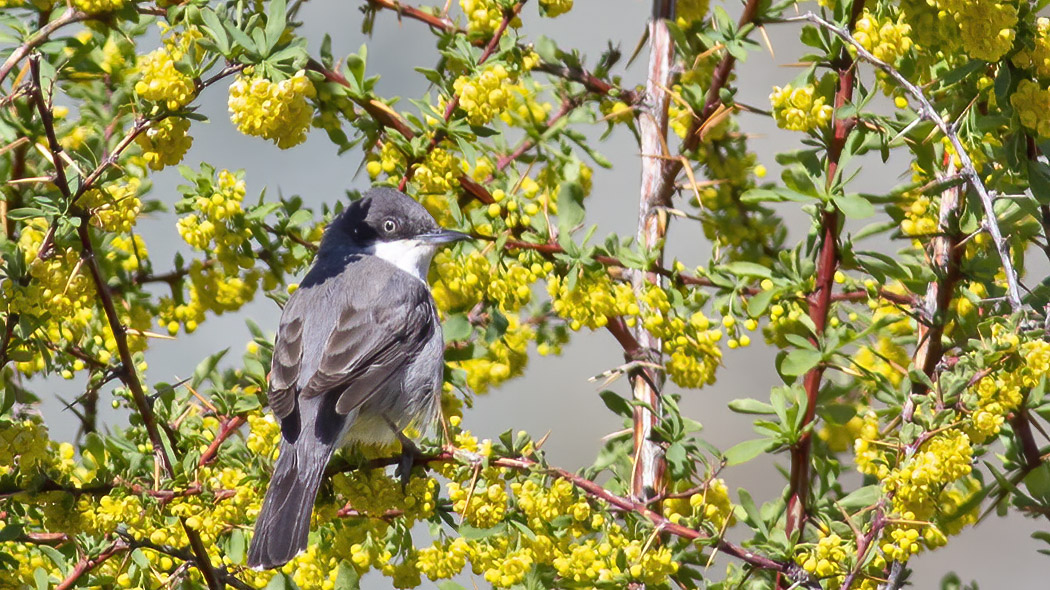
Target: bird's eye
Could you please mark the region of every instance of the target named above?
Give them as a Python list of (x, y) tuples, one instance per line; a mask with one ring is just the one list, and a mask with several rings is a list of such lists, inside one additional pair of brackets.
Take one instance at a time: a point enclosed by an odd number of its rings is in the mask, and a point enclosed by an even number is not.
[(384, 221), (383, 226), (384, 231), (388, 233), (393, 233), (397, 228), (397, 222), (392, 219), (388, 219)]

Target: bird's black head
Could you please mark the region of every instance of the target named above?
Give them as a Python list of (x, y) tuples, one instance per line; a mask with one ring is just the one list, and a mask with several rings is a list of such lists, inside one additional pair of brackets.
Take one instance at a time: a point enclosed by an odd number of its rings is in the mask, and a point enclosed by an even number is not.
[(325, 242), (333, 240), (364, 248), (378, 243), (417, 240), (423, 242), (438, 244), (467, 238), (467, 235), (442, 229), (425, 208), (413, 199), (395, 189), (388, 187), (375, 187), (366, 192), (363, 198), (350, 204), (330, 225), (325, 235)]

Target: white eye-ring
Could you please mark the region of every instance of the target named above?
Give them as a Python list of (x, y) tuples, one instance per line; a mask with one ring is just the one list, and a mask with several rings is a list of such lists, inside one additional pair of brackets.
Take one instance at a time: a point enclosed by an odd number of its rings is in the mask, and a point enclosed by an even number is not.
[(385, 232), (391, 233), (395, 231), (397, 227), (397, 223), (392, 219), (386, 219), (383, 226)]

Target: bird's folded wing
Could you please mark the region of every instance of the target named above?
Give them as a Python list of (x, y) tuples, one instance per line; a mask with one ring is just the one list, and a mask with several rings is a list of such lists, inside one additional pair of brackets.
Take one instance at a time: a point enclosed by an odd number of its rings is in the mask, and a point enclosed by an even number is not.
[[(383, 287), (349, 290), (336, 290), (335, 299), (342, 299), (336, 306), (329, 300), (327, 309), (300, 309), (299, 302), (289, 301), (278, 336), (270, 382), (270, 405), (278, 417), (284, 417), (294, 410), (296, 394), (306, 399), (335, 390), (342, 390), (335, 409), (342, 414), (348, 413), (378, 392), (407, 360), (415, 358), (433, 335), (435, 313), (432, 300), (425, 285), (412, 277), (393, 276)], [(299, 391), (297, 385), (302, 382), (303, 322), (309, 322), (308, 313), (327, 314), (328, 322), (336, 315), (335, 324), (326, 340), (316, 369)]]

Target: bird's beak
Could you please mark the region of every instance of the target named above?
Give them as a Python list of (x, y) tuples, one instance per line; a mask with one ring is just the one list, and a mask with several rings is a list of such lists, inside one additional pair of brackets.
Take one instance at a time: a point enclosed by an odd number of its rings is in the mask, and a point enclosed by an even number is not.
[(419, 236), (418, 239), (423, 242), (436, 245), (460, 241), (473, 239), (471, 235), (451, 230), (441, 229), (437, 231), (425, 234)]

